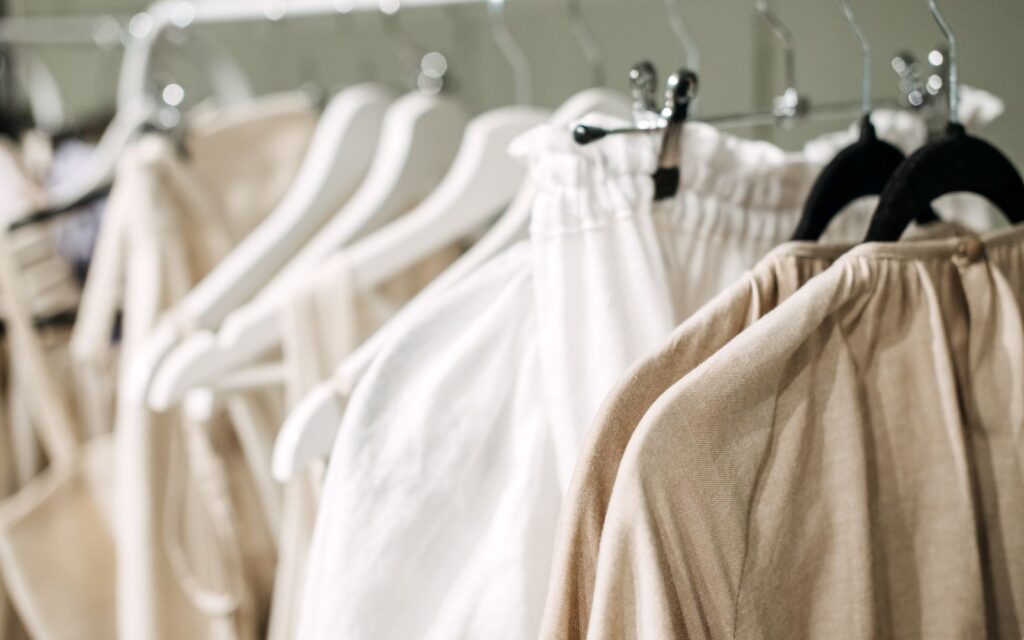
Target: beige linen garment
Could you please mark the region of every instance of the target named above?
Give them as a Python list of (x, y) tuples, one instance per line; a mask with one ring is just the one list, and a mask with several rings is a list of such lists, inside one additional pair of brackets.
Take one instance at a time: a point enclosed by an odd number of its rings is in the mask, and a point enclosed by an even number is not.
[[(57, 256), (48, 224), (26, 227), (0, 237), (0, 284), (9, 356), (9, 413), (4, 425), (3, 502), (0, 506), (0, 561), (5, 589), (20, 614), (16, 616), (5, 600), (0, 638), (24, 637), (18, 618), (22, 619), (34, 638), (71, 638), (95, 631), (94, 637), (109, 637), (113, 630), (110, 616), (92, 615), (113, 601), (113, 581), (102, 579), (113, 574), (113, 554), (109, 539), (109, 506), (94, 490), (102, 484), (109, 488), (110, 448), (100, 443), (80, 443), (85, 431), (74, 416), (83, 399), (73, 383), (67, 348), (67, 329), (33, 330), (33, 316), (64, 311), (75, 305), (79, 294), (67, 264)], [(8, 146), (0, 144), (0, 189), (9, 197), (0, 204), (4, 225), (43, 203), (40, 190), (28, 177)], [(37, 434), (50, 461), (49, 469), (36, 476), (44, 461), (38, 450)], [(102, 566), (92, 564), (92, 558), (107, 560)], [(96, 371), (97, 380), (110, 377)], [(57, 585), (68, 591), (59, 594)]]
[(553, 639), (584, 638), (589, 621), (599, 544), (607, 507), (622, 454), (639, 421), (657, 398), (674, 383), (713, 354), (752, 323), (787, 298), (811, 278), (823, 271), (850, 246), (792, 242), (776, 248), (748, 273), (683, 323), (657, 353), (635, 365), (605, 402), (592, 427), (579, 459), (561, 514), (552, 563), (552, 572), (540, 637)]
[[(551, 577), (541, 633), (542, 638), (579, 638), (585, 635), (592, 598), (598, 546), (607, 506), (619, 462), (629, 438), (644, 413), (663, 391), (830, 264), (850, 245), (816, 245), (812, 243), (789, 243), (772, 252), (758, 266), (679, 327), (660, 352), (637, 364), (609, 396), (590, 431), (562, 509), (553, 559)], [(926, 126), (916, 113), (881, 109), (873, 114), (873, 120), (881, 136), (909, 154), (926, 140)], [(943, 219), (955, 219), (982, 230), (1003, 224), (1001, 215), (977, 196), (959, 194), (939, 200), (938, 208)], [(1002, 113), (1002, 101), (983, 91), (967, 87), (967, 100), (962, 104), (961, 117), (973, 127), (982, 127)], [(853, 129), (822, 136), (807, 143), (802, 154), (813, 163), (825, 165), (839, 149), (853, 142), (857, 134)], [(873, 208), (873, 199), (861, 199), (849, 206), (839, 217), (845, 225), (852, 217), (865, 227)], [(954, 233), (954, 225), (939, 224), (925, 231), (913, 226), (907, 236), (933, 236)]]
[[(830, 265), (854, 245), (805, 242), (788, 242), (772, 251), (749, 272), (678, 327), (658, 352), (636, 364), (607, 398), (593, 424), (573, 477), (560, 518), (541, 638), (585, 638), (592, 602), (598, 550), (608, 504), (621, 459), (630, 438), (645, 413), (663, 392)], [(907, 235), (920, 239), (953, 235), (963, 229), (954, 224), (935, 224), (928, 227), (911, 229)]]
[[(355, 281), (348, 256), (343, 252), (333, 256), (301, 287), (291, 295), (282, 318), (283, 354), (287, 372), (286, 394), (291, 406), (323, 379), (327, 379), (342, 360), (458, 257), (461, 248), (451, 245), (371, 291), (361, 290)], [(285, 488), (279, 562), (276, 573), (269, 639), (274, 640), (295, 639), (306, 566), (323, 475), (323, 465), (318, 463), (307, 472), (293, 479)]]
[(7, 236), (0, 236), (0, 282), (7, 304), (6, 326), (11, 343), (12, 365), (18, 368), (23, 390), (30, 390), (25, 405), (26, 418), (36, 427), (51, 466), (0, 505), (0, 563), (6, 588), (31, 636), (43, 640), (71, 638), (114, 638), (113, 610), (114, 588), (113, 580), (114, 556), (110, 532), (111, 512), (110, 499), (112, 450), (106, 437), (80, 445), (65, 389), (55, 374), (54, 362), (42, 337), (33, 330), (29, 299), (19, 275), (14, 251)]
[(1024, 422), (1024, 226), (985, 236), (857, 246), (664, 393), (643, 418), (625, 451), (612, 493), (601, 541), (589, 638), (1021, 638), (1024, 609), (1024, 482), (1020, 431)]
[[(265, 622), (275, 554), (243, 459), (222, 414), (200, 427), (183, 421), (180, 410), (155, 415), (135, 391), (135, 358), (159, 318), (167, 311), (273, 208), (292, 180), (316, 121), (313, 113), (292, 99), (250, 105), (242, 111), (192, 127), (184, 158), (168, 138), (152, 135), (143, 137), (124, 153), (103, 225), (111, 224), (121, 238), (108, 244), (116, 250), (118, 260), (104, 261), (99, 284), (87, 282), (85, 296), (96, 295), (102, 307), (123, 277), (123, 333), (115, 428), (116, 451), (117, 609), (119, 637), (135, 639), (233, 637), (256, 635)], [(106, 330), (91, 326), (78, 349), (86, 365), (103, 360)], [(222, 554), (225, 545), (238, 543), (235, 560)]]

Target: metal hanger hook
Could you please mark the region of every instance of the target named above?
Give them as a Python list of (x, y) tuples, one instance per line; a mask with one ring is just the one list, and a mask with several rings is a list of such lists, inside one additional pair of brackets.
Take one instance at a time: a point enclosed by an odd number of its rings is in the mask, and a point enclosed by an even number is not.
[(929, 9), (945, 38), (948, 46), (948, 64), (949, 76), (948, 81), (949, 111), (949, 124), (960, 124), (959, 111), (958, 47), (956, 37), (938, 6), (936, 0), (928, 0)]
[(567, 4), (570, 28), (580, 47), (591, 70), (593, 86), (604, 86), (606, 82), (606, 59), (594, 33), (583, 14), (582, 5), (582, 0), (568, 0)]
[(790, 30), (771, 9), (767, 0), (755, 0), (755, 8), (758, 14), (773, 31), (782, 44), (784, 55), (784, 79), (786, 91), (796, 92), (795, 55), (795, 46), (794, 39)]
[(699, 48), (694, 37), (687, 27), (681, 9), (680, 0), (665, 0), (665, 4), (669, 18), (670, 26), (684, 51), (686, 67), (699, 74), (700, 66), (700, 55)]
[(505, 0), (488, 0), (488, 5), (492, 34), (500, 50), (512, 69), (515, 94), (517, 103), (525, 105), (531, 104), (531, 73), (529, 60), (524, 51), (515, 40), (508, 26), (505, 13)]
[(631, 90), (633, 123), (638, 126), (642, 124), (653, 125), (658, 118), (659, 110), (656, 99), (658, 89), (657, 84), (657, 73), (653, 64), (649, 61), (641, 61), (630, 68), (629, 79)]
[(865, 116), (869, 115), (871, 108), (871, 46), (848, 1), (849, 0), (838, 0), (842, 12), (852, 32), (860, 45), (862, 52), (862, 109)]
[(755, 9), (758, 14), (771, 29), (782, 44), (784, 57), (784, 81), (785, 87), (783, 93), (774, 100), (773, 111), (777, 119), (784, 122), (804, 114), (808, 108), (807, 100), (799, 94), (796, 85), (795, 42), (790, 30), (776, 15), (771, 9), (767, 0), (755, 0)]

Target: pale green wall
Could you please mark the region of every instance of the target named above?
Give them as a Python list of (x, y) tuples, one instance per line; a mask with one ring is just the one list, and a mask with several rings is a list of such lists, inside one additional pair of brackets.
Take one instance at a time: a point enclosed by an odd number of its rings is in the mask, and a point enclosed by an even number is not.
[[(369, 50), (379, 79), (397, 78), (396, 62), (375, 14), (341, 18), (322, 18), (270, 24), (219, 27), (209, 30), (236, 52), (260, 93), (288, 88), (313, 67), (318, 80), (337, 86), (360, 78), (357, 52)], [(703, 61), (701, 113), (708, 114), (740, 111), (767, 105), (780, 83), (781, 51), (752, 11), (753, 0), (700, 0), (681, 4), (689, 27), (700, 43)], [(985, 133), (1022, 166), (1024, 161), (1024, 0), (943, 0), (943, 9), (960, 38), (962, 81), (993, 91), (1006, 100), (1006, 114)], [(404, 9), (399, 20), (421, 45), (449, 53), (457, 91), (475, 111), (512, 100), (510, 74), (491, 38), (483, 4), (451, 9)], [(775, 0), (772, 7), (790, 26), (797, 40), (797, 69), (800, 89), (813, 100), (829, 102), (859, 98), (859, 53), (833, 0)], [(506, 0), (510, 26), (532, 61), (535, 102), (552, 106), (586, 85), (589, 75), (581, 52), (569, 32), (565, 3), (549, 0)], [(662, 0), (583, 0), (583, 6), (607, 57), (609, 83), (625, 89), (627, 68), (638, 59), (651, 58), (663, 73), (683, 63), (682, 50), (672, 35)], [(923, 55), (942, 40), (922, 0), (851, 0), (875, 49), (874, 92), (878, 96), (895, 94), (895, 80), (888, 66), (891, 55), (903, 47)], [(113, 100), (119, 55), (63, 50), (44, 53), (60, 76), (72, 112), (96, 112)], [(13, 11), (35, 13), (134, 12), (144, 5), (132, 0), (9, 0)], [(791, 133), (770, 129), (756, 133), (791, 148), (799, 145), (802, 139), (840, 123), (803, 125)], [(186, 68), (176, 71), (186, 84), (197, 86)]]

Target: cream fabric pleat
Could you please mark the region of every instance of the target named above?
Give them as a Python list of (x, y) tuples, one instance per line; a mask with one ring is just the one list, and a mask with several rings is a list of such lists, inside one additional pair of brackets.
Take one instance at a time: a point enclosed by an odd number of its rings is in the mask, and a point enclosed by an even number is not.
[(680, 378), (716, 352), (744, 329), (793, 293), (811, 278), (824, 270), (851, 245), (788, 243), (774, 250), (747, 274), (698, 311), (675, 330), (663, 347), (631, 368), (605, 400), (583, 447), (560, 518), (552, 566), (551, 580), (540, 637), (550, 639), (580, 639), (585, 637), (592, 602), (598, 552), (606, 512), (622, 453), (641, 418), (659, 396)]
[[(634, 365), (607, 397), (591, 428), (579, 459), (560, 519), (541, 638), (585, 638), (592, 602), (597, 559), (607, 507), (621, 458), (630, 438), (643, 416), (662, 393), (824, 270), (853, 245), (806, 242), (789, 242), (775, 249), (748, 273), (680, 325), (657, 351)], [(910, 234), (917, 238), (931, 238), (962, 233), (962, 227), (946, 224), (935, 224)]]

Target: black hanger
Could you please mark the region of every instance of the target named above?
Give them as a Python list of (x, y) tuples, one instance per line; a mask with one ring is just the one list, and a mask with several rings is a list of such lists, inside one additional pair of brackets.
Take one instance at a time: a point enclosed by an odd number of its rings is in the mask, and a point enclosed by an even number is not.
[[(37, 329), (58, 328), (64, 328), (73, 327), (75, 323), (77, 315), (77, 310), (73, 309), (49, 315), (34, 317), (32, 321), (33, 327)], [(7, 329), (6, 322), (0, 319), (0, 339), (7, 336)]]
[(866, 241), (897, 241), (914, 216), (914, 212), (922, 210), (942, 195), (957, 192), (971, 192), (985, 197), (1000, 209), (1012, 224), (1024, 221), (1024, 180), (1009, 160), (995, 147), (979, 138), (969, 135), (958, 120), (959, 95), (957, 39), (938, 7), (937, 0), (928, 0), (928, 8), (945, 37), (948, 47), (948, 87), (950, 121), (944, 136), (923, 146), (900, 165), (884, 189), (877, 209), (870, 223)]
[[(831, 221), (849, 204), (861, 197), (880, 194), (897, 168), (905, 159), (904, 154), (895, 146), (877, 137), (869, 115), (865, 114), (861, 121), (860, 135), (858, 140), (840, 151), (822, 171), (813, 186), (791, 240), (815, 241), (820, 238)], [(914, 218), (920, 225), (939, 220), (929, 205), (925, 205)]]
[[(12, 221), (8, 225), (8, 231), (14, 231), (23, 227), (36, 225), (69, 214), (109, 196), (112, 188), (112, 183), (108, 181), (82, 196), (77, 200), (58, 206), (44, 208)], [(162, 135), (171, 139), (180, 157), (187, 160), (189, 155), (185, 139), (186, 130), (184, 126), (169, 128), (158, 124), (152, 121), (147, 121), (140, 129), (140, 133)]]
[(23, 217), (10, 221), (7, 227), (7, 231), (15, 231), (23, 227), (36, 225), (62, 216), (94, 203), (108, 196), (111, 190), (111, 185), (107, 184), (100, 187), (86, 194), (81, 198), (73, 202), (57, 207), (51, 207), (35, 211)]
[(950, 122), (945, 136), (922, 147), (899, 166), (884, 189), (877, 209), (871, 221), (865, 241), (897, 241), (915, 216), (915, 212), (923, 210), (940, 196), (955, 192), (970, 192), (984, 196), (1000, 209), (1011, 223), (1024, 222), (1024, 180), (1009, 160), (994, 146), (967, 133), (962, 125)]

